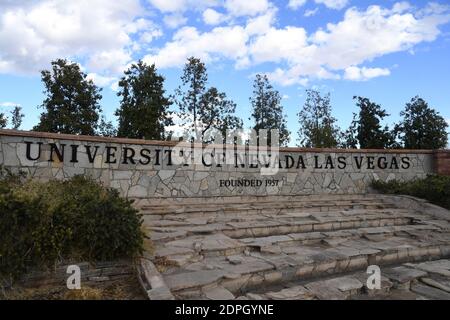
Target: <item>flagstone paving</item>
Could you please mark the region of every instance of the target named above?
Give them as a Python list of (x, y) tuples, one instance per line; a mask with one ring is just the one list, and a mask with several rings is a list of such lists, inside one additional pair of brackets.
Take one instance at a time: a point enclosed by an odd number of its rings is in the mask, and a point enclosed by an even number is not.
[[(160, 200), (156, 204), (140, 203), (139, 207), (144, 215), (144, 226), (153, 242), (154, 250), (146, 253), (158, 270), (163, 283), (176, 299), (450, 299), (450, 235), (450, 213), (437, 216), (424, 211), (397, 204), (390, 198), (369, 194), (365, 195), (338, 195), (274, 197), (234, 197), (215, 199), (196, 199)], [(380, 289), (374, 290), (367, 289), (368, 265), (380, 265), (382, 278)]]

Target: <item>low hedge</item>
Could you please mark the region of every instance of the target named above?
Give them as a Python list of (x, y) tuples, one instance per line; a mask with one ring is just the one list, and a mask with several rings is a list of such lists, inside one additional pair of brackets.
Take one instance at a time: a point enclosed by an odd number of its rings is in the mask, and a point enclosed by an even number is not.
[(396, 180), (392, 180), (388, 182), (376, 181), (372, 183), (373, 188), (383, 193), (392, 194), (400, 194), (409, 195), (428, 200), (430, 202), (445, 208), (450, 209), (450, 176), (429, 175), (423, 179), (417, 179), (406, 182), (401, 182)]
[(3, 170), (0, 179), (0, 276), (9, 279), (15, 279), (32, 267), (47, 267), (64, 260), (99, 261), (133, 257), (142, 253), (144, 235), (141, 230), (142, 218), (132, 206), (132, 201), (120, 197), (118, 191), (104, 187), (91, 179), (80, 176), (64, 181), (39, 182), (27, 180), (20, 176), (11, 174)]

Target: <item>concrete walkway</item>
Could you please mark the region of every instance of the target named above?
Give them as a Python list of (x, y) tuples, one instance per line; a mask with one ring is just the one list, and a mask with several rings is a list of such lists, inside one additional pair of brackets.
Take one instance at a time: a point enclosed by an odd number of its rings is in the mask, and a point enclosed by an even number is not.
[[(148, 262), (152, 264), (150, 277), (159, 288), (147, 288), (151, 299), (175, 298), (180, 299), (450, 299), (450, 261), (445, 259), (450, 257), (450, 212), (411, 198), (376, 195), (364, 195), (333, 195), (156, 199), (141, 200), (136, 203), (144, 215), (145, 228), (153, 242), (154, 250), (147, 252)], [(378, 265), (381, 269), (381, 288), (376, 290), (367, 289), (368, 265)]]

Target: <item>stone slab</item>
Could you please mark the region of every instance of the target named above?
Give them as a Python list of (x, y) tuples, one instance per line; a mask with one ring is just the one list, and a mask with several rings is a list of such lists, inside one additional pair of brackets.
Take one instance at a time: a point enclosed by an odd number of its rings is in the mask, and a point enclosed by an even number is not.
[(406, 267), (402, 266), (399, 267), (398, 267), (387, 269), (382, 271), (383, 275), (387, 277), (392, 280), (402, 283), (408, 282), (427, 275), (427, 273), (423, 271)]

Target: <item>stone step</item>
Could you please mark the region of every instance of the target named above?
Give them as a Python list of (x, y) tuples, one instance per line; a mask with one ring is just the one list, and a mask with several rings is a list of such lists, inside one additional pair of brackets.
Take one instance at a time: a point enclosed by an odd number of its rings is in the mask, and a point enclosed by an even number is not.
[(450, 245), (441, 243), (427, 244), (412, 241), (407, 245), (400, 239), (393, 237), (381, 242), (358, 241), (348, 241), (334, 248), (303, 246), (290, 248), (290, 250), (277, 254), (253, 253), (249, 255), (236, 255), (232, 259), (220, 257), (208, 257), (201, 260), (176, 269), (173, 273), (164, 274), (164, 278), (173, 293), (181, 298), (201, 297), (203, 288), (214, 286), (221, 286), (235, 295), (250, 292), (258, 288), (304, 279), (365, 269), (368, 265), (375, 264), (380, 266), (399, 263), (443, 258), (449, 255)]
[[(410, 211), (403, 209), (399, 209), (387, 207), (383, 208), (364, 208), (366, 209), (340, 208), (335, 206), (326, 211), (324, 210), (320, 211), (313, 208), (290, 208), (272, 209), (268, 208), (262, 209), (256, 209), (229, 211), (208, 211), (187, 213), (165, 214), (161, 215), (151, 214), (143, 214), (143, 219), (151, 224), (154, 222), (171, 220), (179, 222), (192, 220), (196, 222), (191, 224), (201, 224), (210, 223), (218, 219), (221, 221), (231, 220), (238, 221), (244, 221), (271, 218), (282, 218), (289, 217), (293, 218), (298, 217), (315, 217), (328, 214), (333, 215), (338, 214), (347, 216), (363, 214), (367, 212), (374, 213), (388, 213), (394, 215), (398, 213), (411, 213)], [(418, 217), (421, 215), (415, 215)]]
[(320, 221), (333, 221), (354, 216), (373, 215), (379, 215), (384, 214), (390, 217), (407, 215), (417, 220), (421, 220), (424, 215), (413, 213), (405, 209), (387, 208), (382, 209), (358, 209), (336, 210), (312, 212), (308, 211), (299, 213), (296, 209), (291, 212), (261, 213), (254, 213), (242, 214), (241, 212), (225, 213), (220, 213), (216, 212), (212, 213), (194, 214), (181, 214), (158, 216), (160, 215), (143, 215), (144, 225), (151, 227), (171, 227), (196, 226), (214, 223), (243, 222), (249, 222), (268, 219), (273, 220), (294, 221), (308, 218)]
[(179, 214), (194, 214), (199, 213), (201, 214), (218, 212), (229, 213), (237, 212), (241, 214), (258, 213), (270, 213), (293, 212), (319, 212), (335, 210), (358, 209), (377, 209), (392, 208), (392, 205), (382, 202), (366, 201), (350, 202), (346, 203), (342, 202), (322, 202), (311, 203), (300, 201), (296, 202), (282, 203), (259, 203), (237, 204), (222, 206), (215, 204), (180, 205), (144, 207), (141, 210), (141, 214), (148, 215), (157, 215), (161, 216)]
[(399, 215), (398, 217), (392, 216), (388, 214), (365, 214), (363, 215), (345, 216), (338, 219), (323, 220), (306, 217), (289, 220), (283, 220), (282, 218), (239, 222), (216, 222), (199, 225), (187, 225), (157, 226), (147, 226), (146, 229), (150, 231), (150, 236), (153, 241), (170, 241), (170, 235), (177, 237), (199, 236), (203, 235), (214, 234), (221, 232), (231, 238), (240, 239), (240, 238), (276, 236), (309, 232), (324, 232), (360, 228), (366, 228), (407, 225), (411, 224), (415, 221), (413, 217)]
[[(233, 238), (261, 237), (268, 236), (274, 236), (290, 234), (295, 234), (309, 232), (318, 232), (335, 231), (358, 228), (382, 227), (386, 226), (405, 225), (410, 224), (414, 221), (408, 217), (389, 217), (369, 216), (362, 216), (358, 217), (351, 217), (345, 220), (331, 221), (298, 220), (288, 223), (281, 221), (253, 223), (249, 222), (228, 223), (234, 228), (223, 230), (223, 233)], [(195, 230), (190, 231), (195, 233)]]
[(204, 225), (210, 223), (245, 222), (259, 220), (263, 220), (271, 219), (289, 221), (299, 220), (307, 218), (311, 219), (315, 219), (319, 221), (334, 221), (356, 216), (383, 215), (390, 217), (395, 216), (402, 216), (407, 215), (415, 218), (419, 220), (424, 216), (420, 214), (416, 214), (404, 209), (387, 208), (381, 209), (350, 209), (342, 210), (338, 209), (327, 211), (308, 212), (303, 212), (295, 210), (291, 212), (263, 213), (242, 214), (238, 212), (230, 213), (207, 213), (199, 215), (181, 214), (168, 215), (157, 217), (150, 215), (143, 215), (143, 219), (148, 222), (148, 226), (171, 226)]
[(285, 248), (294, 246), (305, 245), (316, 245), (321, 244), (334, 246), (349, 240), (364, 239), (372, 241), (380, 241), (387, 237), (407, 235), (408, 236), (414, 236), (423, 232), (439, 231), (438, 227), (427, 225), (401, 225), (395, 226), (350, 229), (337, 231), (296, 233), (284, 235), (261, 237), (253, 238), (233, 239), (222, 234), (201, 237), (197, 236), (188, 237), (168, 242), (161, 248), (155, 251), (154, 256), (158, 258), (164, 258), (171, 262), (171, 256), (175, 256), (176, 262), (181, 254), (186, 258), (189, 256), (200, 255), (204, 257), (217, 256), (228, 256), (248, 252), (254, 252), (279, 253)]
[(206, 197), (185, 197), (157, 198), (135, 199), (135, 205), (141, 209), (146, 207), (184, 205), (210, 204), (223, 206), (227, 205), (251, 203), (286, 203), (294, 201), (310, 202), (319, 201), (325, 202), (340, 201), (353, 201), (357, 200), (372, 201), (380, 201), (384, 197), (374, 194), (326, 194), (316, 195), (313, 194), (309, 195), (289, 195), (285, 196), (279, 195), (271, 195), (249, 196), (245, 195), (241, 196)]
[[(310, 196), (226, 197), (203, 199), (161, 199), (153, 203), (151, 198), (138, 204), (147, 210), (143, 211), (144, 229), (153, 242), (153, 249), (148, 253), (175, 298), (213, 299), (283, 299), (291, 297), (298, 299), (339, 299), (384, 298), (384, 294), (401, 298), (415, 298), (446, 297), (444, 293), (450, 286), (443, 274), (450, 273), (445, 264), (428, 264), (429, 260), (450, 258), (450, 220), (443, 215), (436, 217), (420, 211), (419, 207), (399, 207), (398, 203), (385, 201), (382, 196), (374, 195), (343, 196), (339, 195)], [(367, 291), (362, 277), (368, 265), (379, 265), (383, 270), (383, 291), (372, 297)]]
[(321, 198), (313, 199), (308, 199), (296, 198), (287, 200), (279, 199), (276, 201), (269, 201), (266, 199), (262, 198), (258, 199), (236, 200), (235, 202), (217, 203), (210, 199), (201, 201), (201, 200), (191, 203), (178, 202), (174, 201), (166, 204), (157, 204), (153, 203), (148, 205), (144, 205), (139, 208), (142, 210), (151, 210), (155, 208), (158, 209), (170, 207), (171, 208), (187, 208), (210, 207), (216, 207), (219, 203), (221, 207), (230, 208), (228, 207), (241, 206), (266, 205), (275, 206), (279, 204), (286, 205), (326, 205), (330, 204), (349, 205), (360, 203), (384, 203), (383, 198), (358, 198), (345, 200)]
[(375, 241), (386, 237), (400, 235), (405, 233), (412, 234), (422, 231), (430, 232), (440, 230), (436, 227), (427, 225), (395, 225), (393, 226), (374, 227), (349, 229), (335, 231), (321, 232), (317, 232), (295, 233), (286, 235), (239, 239), (239, 241), (246, 244), (249, 249), (265, 250), (274, 246), (286, 247), (290, 246), (323, 244), (335, 245), (349, 240), (353, 240), (362, 238)]
[[(381, 280), (378, 288), (373, 288), (373, 282), (368, 279), (371, 274), (363, 271), (354, 272), (339, 276), (326, 277), (321, 279), (306, 281), (300, 281), (292, 282), (276, 287), (268, 287), (263, 290), (259, 290), (236, 297), (240, 300), (310, 300), (314, 299), (325, 300), (370, 300), (374, 299), (419, 300), (429, 299), (438, 300), (450, 300), (450, 288), (447, 286), (450, 281), (450, 276), (446, 276), (425, 272), (413, 264), (405, 264), (403, 265), (386, 267), (380, 269)], [(450, 270), (450, 260), (434, 260), (420, 264), (424, 266), (429, 266), (438, 263), (441, 265), (446, 265)], [(202, 298), (211, 299), (211, 297), (202, 296)]]

